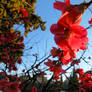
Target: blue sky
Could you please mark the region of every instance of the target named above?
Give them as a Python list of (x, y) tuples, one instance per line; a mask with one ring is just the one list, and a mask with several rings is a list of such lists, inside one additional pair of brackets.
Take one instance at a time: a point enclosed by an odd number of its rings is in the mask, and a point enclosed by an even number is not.
[[(25, 52), (23, 58), (22, 56), (23, 62), (28, 66), (26, 67), (30, 67), (32, 65), (34, 58), (30, 56), (24, 56), (27, 55), (32, 55), (34, 53), (38, 53), (39, 55), (39, 57), (41, 57), (45, 55), (46, 54), (48, 55), (50, 51), (50, 49), (54, 46), (56, 46), (57, 47), (54, 41), (54, 37), (50, 32), (50, 28), (51, 24), (57, 23), (57, 21), (60, 17), (61, 16), (61, 12), (53, 8), (53, 2), (55, 2), (55, 0), (38, 0), (37, 4), (35, 5), (36, 9), (36, 14), (40, 15), (42, 17), (43, 21), (47, 21), (46, 26), (46, 31), (44, 31), (44, 32), (40, 30), (40, 28), (36, 31), (29, 33), (27, 39), (26, 37), (24, 42), (28, 44), (26, 44), (26, 49), (32, 46), (33, 47), (32, 49), (27, 51), (27, 49)], [(85, 27), (85, 29), (88, 25), (89, 27), (88, 21), (92, 16), (92, 15), (88, 9), (84, 14), (83, 13), (81, 25)], [(88, 33), (89, 43), (91, 45), (87, 46), (89, 47), (86, 54), (85, 55), (85, 56), (90, 55), (88, 56), (92, 56), (92, 46), (91, 48), (92, 42), (92, 28), (88, 30)], [(91, 67), (87, 65), (87, 64), (82, 61), (82, 64), (81, 62), (80, 67), (83, 67), (85, 71), (91, 68)], [(78, 4), (84, 1), (82, 0), (71, 0), (71, 3), (74, 4)], [(82, 51), (80, 51), (77, 55), (79, 56)], [(20, 71), (23, 67), (23, 66), (18, 66), (20, 67)], [(56, 0), (59, 1), (65, 1), (63, 0)], [(40, 66), (43, 67), (44, 67), (44, 65)], [(20, 29), (22, 28), (24, 30), (22, 26)], [(92, 8), (92, 6), (89, 7)], [(89, 1), (91, 0), (86, 0)]]

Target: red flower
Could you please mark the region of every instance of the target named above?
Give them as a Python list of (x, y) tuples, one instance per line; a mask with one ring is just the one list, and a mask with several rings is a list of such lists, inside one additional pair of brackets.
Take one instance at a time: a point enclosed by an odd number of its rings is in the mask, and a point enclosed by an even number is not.
[(53, 8), (57, 8), (55, 9), (62, 11), (63, 14), (70, 5), (70, 0), (65, 0), (65, 2), (56, 1), (53, 6), (55, 7)]
[(0, 72), (0, 76), (5, 76), (6, 74), (6, 72)]
[(48, 58), (48, 62), (45, 62), (45, 65), (49, 66), (47, 67), (52, 67), (53, 65), (53, 61), (49, 59)]
[[(19, 34), (21, 33), (16, 31), (14, 32), (13, 33), (14, 29), (13, 31), (11, 29), (10, 31), (8, 30), (9, 31), (7, 35), (7, 32), (5, 31), (1, 32), (0, 41), (0, 45), (2, 48), (0, 52), (1, 52), (0, 62), (3, 62), (4, 64), (8, 64), (8, 67), (6, 67), (10, 70), (9, 71), (13, 70), (17, 70), (17, 66), (16, 68), (15, 65), (18, 59), (19, 60), (19, 58), (21, 58), (23, 52), (24, 44), (22, 41), (23, 41), (23, 37)], [(21, 61), (19, 61), (18, 62), (20, 65)], [(17, 55), (18, 58), (16, 58)], [(2, 47), (1, 45), (2, 43)]]
[(87, 32), (86, 29), (81, 26), (78, 25), (69, 27), (70, 28), (65, 28), (62, 26), (58, 24), (53, 24), (50, 28), (51, 32), (55, 35), (54, 38), (57, 45), (63, 50), (71, 50), (69, 49), (74, 50), (83, 49), (81, 48), (86, 49), (86, 45), (88, 41), (88, 38), (85, 36), (87, 36)]
[(75, 70), (75, 73), (79, 73), (80, 76), (83, 76), (84, 73), (82, 68), (79, 68)]
[(84, 77), (84, 73), (82, 68), (81, 68), (77, 69), (76, 68), (75, 73), (77, 73), (79, 74), (79, 79), (82, 83), (82, 79), (84, 79), (83, 75)]
[(41, 64), (36, 64), (36, 68), (38, 69), (40, 65)]
[(17, 60), (17, 63), (21, 64), (22, 63), (22, 59), (21, 58)]
[(21, 17), (23, 18), (28, 17), (28, 11), (27, 13), (26, 9), (24, 9), (20, 8), (19, 11), (22, 12), (22, 16)]
[(48, 62), (45, 62), (45, 66), (46, 65), (51, 68), (48, 69), (55, 74), (54, 75), (55, 77), (59, 76), (60, 73), (65, 73), (66, 71), (62, 69), (62, 68), (61, 64), (57, 63), (57, 61), (53, 61), (49, 59), (48, 58)]
[(18, 70), (16, 66), (13, 66), (13, 70), (17, 71)]
[[(90, 91), (88, 90), (92, 90), (92, 77), (91, 79), (92, 75), (92, 73), (90, 79), (88, 78), (89, 79), (85, 78), (87, 79), (83, 81), (81, 81), (81, 85), (79, 87), (81, 91), (82, 91), (83, 87), (85, 91), (82, 92), (88, 92)], [(87, 77), (87, 76), (86, 75), (86, 77)], [(83, 79), (84, 79), (84, 78), (83, 77)]]
[(22, 72), (25, 72), (25, 69), (23, 69)]
[(78, 89), (82, 91), (82, 92), (86, 92), (86, 90), (85, 89), (81, 87), (81, 88)]
[[(92, 74), (89, 74), (88, 73), (84, 74), (84, 75), (81, 79), (82, 82), (86, 82), (87, 81), (88, 83), (88, 81), (92, 81), (92, 77), (91, 79), (92, 75)], [(89, 83), (90, 83), (91, 82), (89, 82)]]
[(90, 73), (85, 73), (84, 74), (83, 69), (76, 69), (75, 72), (76, 73), (80, 74), (79, 75), (79, 79), (81, 83), (80, 87), (79, 85), (79, 90), (81, 90), (83, 92), (89, 92), (89, 90), (92, 90), (92, 74)]
[(22, 82), (19, 87), (21, 89), (25, 86), (24, 82), (23, 84)]
[[(62, 15), (63, 14), (59, 20), (58, 23), (63, 25), (66, 26), (68, 25), (66, 24), (71, 25), (75, 25), (80, 23), (81, 21), (81, 16), (84, 10), (84, 7), (81, 8), (83, 9), (80, 9), (81, 5), (78, 6), (70, 5), (70, 0), (65, 0), (65, 2), (62, 2), (58, 1), (54, 3), (54, 8), (55, 8), (62, 11)], [(60, 23), (60, 21), (61, 21), (61, 22)]]
[(54, 4), (54, 8), (55, 8), (62, 11), (62, 15), (63, 14), (59, 20), (59, 22), (58, 23), (63, 25), (66, 26), (67, 26), (67, 24), (71, 26), (72, 25), (80, 24), (81, 20), (81, 17), (84, 11), (88, 6), (89, 5), (87, 5), (84, 3), (83, 3), (79, 5), (70, 5), (70, 0), (65, 0), (65, 2), (56, 1)]
[(34, 86), (33, 86), (30, 92), (37, 92), (37, 88)]
[(19, 87), (19, 83), (17, 82), (10, 82), (6, 80), (0, 80), (0, 90), (4, 90), (4, 92), (20, 92), (19, 88), (17, 87)]
[(81, 20), (82, 13), (79, 13), (79, 15), (76, 11), (76, 7), (74, 8), (70, 11), (69, 12), (65, 12), (60, 18), (58, 22), (58, 24), (59, 24), (65, 27), (66, 28), (70, 27), (68, 26), (76, 25), (80, 24)]
[(55, 47), (53, 47), (50, 52), (53, 57), (53, 58), (57, 56), (60, 57), (62, 53), (60, 50)]
[(20, 91), (18, 87), (19, 87), (19, 83), (17, 82), (10, 82), (12, 83), (8, 83), (8, 84), (4, 91), (7, 92), (20, 92)]
[(89, 25), (90, 23), (92, 26), (92, 17), (89, 21)]
[(0, 80), (0, 90), (4, 89), (8, 84), (8, 81), (4, 80)]
[(65, 60), (69, 60), (71, 58), (75, 58), (76, 56), (76, 51), (69, 49), (71, 50), (64, 50), (63, 53), (63, 57)]
[(62, 64), (65, 65), (69, 64), (69, 62), (70, 62), (74, 59), (72, 58), (71, 58), (67, 60), (66, 59), (62, 57), (61, 60)]

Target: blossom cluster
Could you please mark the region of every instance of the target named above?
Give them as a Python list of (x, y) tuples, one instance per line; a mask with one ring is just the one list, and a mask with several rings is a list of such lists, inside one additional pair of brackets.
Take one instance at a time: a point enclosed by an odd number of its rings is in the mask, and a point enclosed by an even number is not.
[(2, 90), (4, 92), (20, 92), (19, 84), (20, 86), (20, 84), (18, 80), (18, 77), (16, 76), (7, 75), (7, 73), (5, 72), (0, 72), (0, 76), (2, 77), (0, 80), (0, 90)]
[[(19, 76), (19, 77), (16, 75), (7, 75), (7, 73), (3, 71), (1, 72), (0, 73), (0, 77), (3, 77), (1, 78), (0, 79), (0, 92), (2, 90), (4, 92), (21, 92), (21, 91), (26, 84), (23, 82), (24, 80), (22, 76)], [(29, 92), (37, 92), (37, 88), (35, 86), (31, 86), (29, 90)], [(26, 78), (26, 75), (25, 76)]]
[[(62, 15), (58, 21), (57, 24), (52, 24), (50, 28), (50, 31), (54, 34), (54, 38), (57, 45), (63, 50), (64, 60), (66, 60), (66, 61), (71, 59), (72, 57), (72, 59), (76, 57), (76, 52), (80, 50), (79, 49), (85, 50), (87, 48), (86, 45), (88, 42), (87, 34), (87, 30), (83, 27), (79, 25), (81, 21), (81, 17), (83, 12), (85, 11), (83, 10), (89, 6), (86, 6), (82, 4), (75, 6), (77, 5), (72, 5), (70, 4), (70, 0), (65, 0), (65, 2), (56, 1), (54, 4), (54, 8), (58, 9), (58, 10), (62, 11)], [(81, 8), (82, 6), (82, 10)]]
[(24, 39), (22, 35), (21, 37), (21, 33), (17, 31), (15, 31), (15, 30), (11, 28), (9, 31), (7, 28), (7, 31), (3, 30), (0, 30), (0, 62), (5, 64), (7, 67), (5, 67), (9, 69), (9, 71), (13, 70), (17, 70), (17, 67), (14, 65), (17, 63), (21, 64), (22, 62), (21, 57), (23, 54), (24, 45), (23, 41)]
[(46, 64), (49, 68), (50, 66), (49, 70), (54, 73), (54, 79), (57, 79), (55, 80), (59, 79), (59, 74), (61, 73), (65, 73), (66, 71), (61, 68), (62, 66), (62, 64), (58, 63), (60, 62), (50, 60), (49, 58), (48, 61), (49, 62), (45, 62), (45, 66)]
[(92, 73), (86, 72), (88, 73), (84, 73), (83, 70), (84, 69), (78, 68), (80, 69), (76, 69), (75, 72), (76, 73), (80, 74), (79, 75), (79, 81), (81, 82), (81, 86), (80, 84), (79, 89), (83, 92), (88, 92), (88, 90), (92, 90)]
[(61, 73), (65, 73), (63, 69), (62, 70), (62, 65), (66, 65), (69, 64), (70, 61), (73, 66), (75, 62), (76, 64), (80, 63), (80, 60), (74, 60), (76, 57), (76, 51), (77, 53), (80, 49), (82, 50), (86, 50), (88, 41), (87, 32), (87, 30), (83, 27), (79, 25), (81, 21), (81, 17), (85, 9), (87, 9), (89, 5), (88, 5), (84, 3), (78, 5), (74, 5), (70, 4), (70, 0), (65, 0), (65, 2), (58, 1), (54, 2), (54, 8), (62, 12), (62, 14), (60, 18), (59, 19), (56, 24), (52, 24), (50, 28), (51, 33), (54, 34), (54, 39), (57, 46), (58, 44), (58, 47), (60, 47), (61, 50), (58, 50), (57, 48), (53, 47), (52, 51), (51, 49), (51, 56), (52, 54), (53, 58), (58, 57), (59, 60), (56, 61), (52, 60), (47, 60), (49, 61), (44, 64), (51, 68), (49, 70), (53, 72), (55, 76), (59, 75)]

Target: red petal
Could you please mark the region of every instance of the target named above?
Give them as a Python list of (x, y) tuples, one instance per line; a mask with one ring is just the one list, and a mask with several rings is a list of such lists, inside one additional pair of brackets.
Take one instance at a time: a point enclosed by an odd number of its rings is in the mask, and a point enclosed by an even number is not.
[(72, 26), (70, 30), (74, 32), (76, 35), (83, 36), (87, 36), (87, 30), (83, 27), (79, 25), (75, 25), (77, 26)]
[(67, 44), (69, 43), (65, 40), (67, 39), (65, 39), (61, 36), (62, 37), (56, 36), (54, 38), (57, 45), (63, 50), (69, 50), (69, 48)]
[(68, 5), (70, 5), (70, 0), (65, 0), (65, 3)]
[(37, 88), (34, 86), (32, 87), (30, 92), (37, 92)]
[(80, 49), (85, 50), (87, 49), (87, 46), (86, 45), (82, 45), (80, 48)]
[(69, 6), (64, 2), (56, 1), (55, 3), (54, 1), (53, 7), (58, 10), (63, 11), (61, 12), (65, 11), (65, 9)]
[(50, 28), (50, 30), (53, 34), (57, 34), (62, 35), (64, 34), (64, 27), (60, 26), (57, 24), (52, 24)]
[(67, 28), (67, 26), (68, 26), (71, 25), (69, 26), (76, 25), (80, 24), (81, 20), (81, 17), (82, 13), (80, 12), (81, 13), (77, 12), (77, 8), (75, 7), (76, 8), (69, 10), (71, 11), (66, 11), (61, 17), (58, 22), (61, 26), (62, 25)]
[(52, 67), (52, 62), (49, 58), (47, 63), (46, 61), (44, 64), (50, 67), (51, 65)]
[(69, 28), (69, 23), (67, 21), (69, 12), (65, 12), (60, 18), (58, 21), (58, 23), (61, 27), (62, 26), (66, 28)]
[(69, 60), (71, 57), (69, 51), (63, 51), (63, 55), (65, 60)]
[[(70, 49), (79, 49), (82, 43), (81, 44), (81, 39), (74, 36), (68, 39), (69, 46), (72, 48)], [(76, 43), (77, 43), (77, 44), (76, 45)]]

